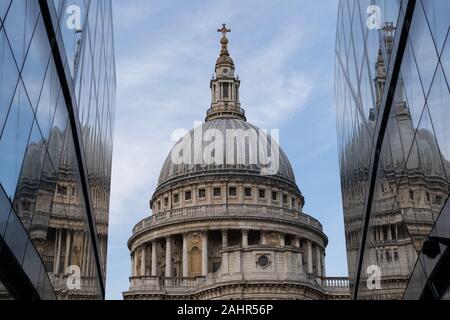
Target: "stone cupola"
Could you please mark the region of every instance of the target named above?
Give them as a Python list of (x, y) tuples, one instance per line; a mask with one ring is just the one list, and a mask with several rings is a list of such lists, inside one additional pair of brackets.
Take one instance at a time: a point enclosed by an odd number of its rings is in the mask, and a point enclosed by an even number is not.
[(235, 67), (233, 59), (230, 56), (228, 49), (228, 45), (229, 41), (226, 34), (232, 31), (227, 28), (225, 24), (223, 24), (221, 29), (218, 29), (218, 32), (222, 33), (221, 46), (221, 52), (216, 64), (215, 73), (211, 82), (212, 101), (211, 106), (207, 113), (206, 122), (217, 119), (237, 119), (246, 121), (245, 112), (241, 107), (239, 99), (240, 82), (239, 78), (235, 76)]

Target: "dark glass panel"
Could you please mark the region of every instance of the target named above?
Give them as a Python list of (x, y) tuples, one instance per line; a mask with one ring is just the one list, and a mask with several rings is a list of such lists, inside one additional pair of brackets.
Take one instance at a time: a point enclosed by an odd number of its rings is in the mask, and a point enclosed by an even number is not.
[[(15, 299), (13, 297), (8, 290), (3, 284), (0, 280), (0, 301), (13, 300)], [(0, 250), (1, 252), (1, 247)]]
[(3, 190), (0, 186), (0, 237), (3, 237), (4, 233), (5, 232), (11, 209), (11, 205), (10, 201), (6, 195), (3, 191)]
[(4, 237), (5, 242), (8, 246), (14, 255), (19, 264), (22, 264), (28, 240), (28, 237), (24, 228), (19, 218), (14, 211), (11, 211), (5, 232)]

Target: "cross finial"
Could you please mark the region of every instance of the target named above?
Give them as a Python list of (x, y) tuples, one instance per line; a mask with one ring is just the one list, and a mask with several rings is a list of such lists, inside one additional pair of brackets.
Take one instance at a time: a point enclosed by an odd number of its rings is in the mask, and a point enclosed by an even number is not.
[(217, 30), (217, 32), (222, 33), (224, 38), (226, 38), (226, 34), (231, 32), (231, 30), (226, 27), (226, 24), (222, 24), (222, 28)]

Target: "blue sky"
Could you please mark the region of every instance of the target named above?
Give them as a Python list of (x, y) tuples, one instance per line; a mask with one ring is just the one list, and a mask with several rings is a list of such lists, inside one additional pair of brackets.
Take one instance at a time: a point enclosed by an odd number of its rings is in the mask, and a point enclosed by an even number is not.
[(268, 1), (182, 1), (114, 0), (116, 57), (118, 81), (116, 121), (109, 236), (107, 299), (122, 299), (121, 293), (129, 287), (130, 261), (127, 241), (135, 224), (151, 214), (148, 203), (156, 185), (160, 169), (173, 144), (170, 136), (175, 129), (191, 129), (196, 121), (202, 121), (210, 103), (209, 81), (214, 71), (214, 65), (220, 51), (220, 35), (215, 31), (225, 22), (231, 29), (229, 49), (241, 80), (241, 101), (251, 123), (266, 129), (280, 129), (280, 143), (291, 160), (299, 186), (306, 199), (305, 212), (320, 220), (330, 241), (327, 251), (326, 267), (328, 276), (347, 275), (345, 245), (333, 100), (334, 52), (337, 9), (338, 0), (320, 1)]

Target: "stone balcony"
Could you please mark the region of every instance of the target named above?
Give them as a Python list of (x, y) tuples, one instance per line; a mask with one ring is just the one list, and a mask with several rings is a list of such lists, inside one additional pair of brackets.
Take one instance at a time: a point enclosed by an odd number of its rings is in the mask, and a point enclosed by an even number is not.
[(322, 226), (319, 221), (312, 217), (294, 210), (261, 205), (247, 205), (240, 204), (236, 205), (209, 205), (174, 209), (154, 215), (139, 222), (133, 229), (133, 235), (145, 230), (169, 223), (185, 221), (202, 218), (208, 219), (209, 218), (238, 218), (242, 217), (249, 218), (268, 218), (281, 221), (292, 222), (315, 228), (321, 231), (323, 230)]
[(321, 279), (321, 286), (328, 294), (336, 296), (341, 296), (345, 299), (349, 299), (350, 297), (350, 287), (349, 278), (345, 277), (325, 277)]
[(349, 278), (345, 277), (324, 277), (326, 278), (322, 278), (322, 286), (325, 288), (349, 288)]
[[(163, 292), (173, 294), (189, 295), (219, 285), (225, 285), (228, 283), (234, 282), (232, 278), (228, 277), (221, 277), (216, 274), (211, 274), (207, 277), (202, 277), (180, 278), (173, 277), (169, 278), (163, 277), (153, 277), (149, 276), (143, 277), (130, 277), (130, 288), (128, 292), (130, 294), (137, 292), (151, 292), (156, 293)], [(312, 275), (302, 274), (295, 277), (287, 277), (284, 281), (293, 282), (297, 282), (300, 284), (307, 285), (321, 291), (334, 295), (340, 295), (349, 298), (349, 282), (348, 278), (340, 277), (332, 277), (316, 278)], [(271, 279), (261, 279), (262, 282), (266, 281)], [(281, 279), (273, 279), (278, 281)]]
[(195, 277), (185, 278), (169, 277), (171, 278), (146, 276), (147, 277), (130, 277), (130, 292), (135, 291), (147, 291), (151, 292), (166, 291), (184, 291), (188, 292), (197, 288), (201, 286), (205, 282), (206, 278), (204, 277)]

